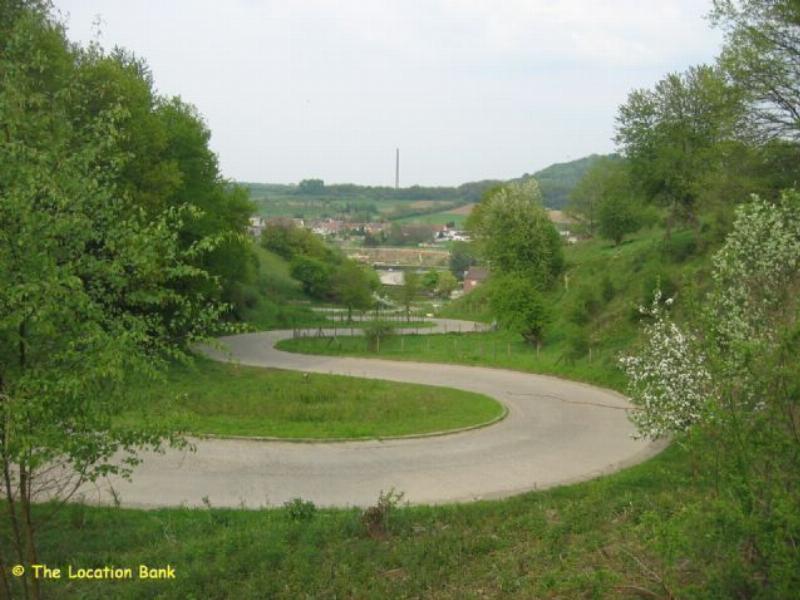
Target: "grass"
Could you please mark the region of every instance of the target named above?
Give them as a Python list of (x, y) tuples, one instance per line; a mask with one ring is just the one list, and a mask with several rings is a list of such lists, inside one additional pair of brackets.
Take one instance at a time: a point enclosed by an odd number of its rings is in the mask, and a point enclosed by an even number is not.
[(369, 349), (365, 338), (361, 336), (330, 338), (296, 338), (279, 342), (277, 347), (287, 351), (311, 354), (338, 356), (352, 356), (401, 360), (486, 366), (561, 376), (618, 389), (624, 388), (624, 376), (616, 366), (613, 353), (607, 352), (594, 356), (592, 360), (570, 361), (563, 356), (567, 349), (563, 340), (545, 345), (539, 353), (515, 333), (499, 332), (392, 336), (381, 341), (379, 353)]
[(487, 396), (453, 389), (322, 374), (312, 374), (218, 363), (199, 358), (193, 367), (174, 366), (165, 382), (150, 387), (142, 395), (144, 402), (139, 411), (125, 414), (125, 420), (148, 419), (196, 434), (325, 439), (346, 438), (373, 438), (426, 433), (459, 428), (485, 423), (503, 414), (501, 405)]
[(40, 561), (51, 566), (103, 566), (172, 565), (176, 571), (175, 581), (45, 581), (45, 596), (53, 598), (293, 598), (643, 598), (696, 596), (727, 597), (724, 588), (713, 579), (714, 546), (707, 556), (686, 555), (677, 538), (663, 536), (664, 529), (686, 517), (678, 508), (678, 495), (683, 505), (700, 502), (712, 484), (701, 473), (693, 472), (690, 453), (675, 446), (645, 464), (594, 481), (498, 501), (431, 507), (401, 508), (390, 512), (384, 535), (368, 535), (358, 509), (319, 510), (308, 520), (293, 520), (285, 508), (247, 511), (212, 508), (143, 511), (73, 505), (64, 508), (40, 535)]

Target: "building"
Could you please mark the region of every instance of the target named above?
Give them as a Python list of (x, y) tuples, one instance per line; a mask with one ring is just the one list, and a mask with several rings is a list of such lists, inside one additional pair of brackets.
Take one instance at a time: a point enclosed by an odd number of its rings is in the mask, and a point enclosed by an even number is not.
[(489, 270), (485, 267), (471, 266), (464, 276), (463, 289), (464, 293), (469, 292), (482, 283), (489, 277)]

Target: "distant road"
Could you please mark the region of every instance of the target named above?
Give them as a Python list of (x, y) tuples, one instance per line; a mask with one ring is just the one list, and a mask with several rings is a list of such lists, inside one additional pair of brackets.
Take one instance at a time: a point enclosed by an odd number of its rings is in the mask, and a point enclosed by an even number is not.
[[(505, 497), (527, 491), (589, 479), (642, 461), (659, 451), (662, 446), (632, 439), (634, 429), (626, 417), (627, 400), (616, 392), (552, 377), (492, 368), (358, 358), (310, 356), (279, 351), (273, 347), (280, 340), (292, 337), (292, 331), (274, 331), (221, 338), (231, 354), (207, 349), (207, 353), (217, 360), (233, 360), (248, 365), (451, 387), (486, 394), (506, 405), (509, 415), (501, 422), (481, 429), (435, 437), (334, 443), (302, 443), (225, 439), (195, 439), (197, 452), (169, 451), (163, 455), (149, 454), (136, 470), (132, 482), (112, 481), (125, 507), (202, 506), (205, 498), (212, 506), (247, 507), (275, 506), (298, 496), (322, 506), (365, 506), (374, 504), (380, 491), (392, 488), (405, 492), (405, 499), (413, 503), (441, 503)], [(475, 323), (439, 319), (426, 333), (474, 329)], [(110, 502), (110, 495), (100, 487), (85, 492), (86, 501)]]

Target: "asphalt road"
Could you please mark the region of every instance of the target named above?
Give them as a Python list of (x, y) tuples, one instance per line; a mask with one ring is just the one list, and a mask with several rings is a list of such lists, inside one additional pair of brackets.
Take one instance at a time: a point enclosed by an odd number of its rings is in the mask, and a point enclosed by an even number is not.
[[(306, 443), (228, 439), (195, 439), (196, 452), (170, 450), (163, 454), (147, 454), (130, 482), (116, 479), (83, 490), (82, 497), (88, 502), (111, 503), (107, 485), (112, 484), (124, 507), (202, 506), (207, 500), (212, 506), (247, 507), (275, 506), (298, 496), (322, 506), (366, 506), (374, 504), (381, 490), (397, 489), (412, 503), (445, 503), (504, 497), (526, 491), (589, 479), (642, 461), (659, 451), (663, 446), (632, 439), (634, 429), (625, 415), (630, 403), (616, 392), (552, 377), (490, 368), (371, 359), (315, 356), (288, 353), (274, 349), (275, 342), (293, 335), (289, 330), (229, 336), (220, 340), (229, 351), (205, 348), (205, 352), (217, 360), (232, 360), (249, 365), (363, 377), (450, 387), (486, 394), (497, 399), (508, 408), (508, 416), (499, 423), (480, 429), (434, 437), (333, 443)], [(473, 323), (439, 319), (435, 328), (419, 332), (467, 331), (475, 328)]]

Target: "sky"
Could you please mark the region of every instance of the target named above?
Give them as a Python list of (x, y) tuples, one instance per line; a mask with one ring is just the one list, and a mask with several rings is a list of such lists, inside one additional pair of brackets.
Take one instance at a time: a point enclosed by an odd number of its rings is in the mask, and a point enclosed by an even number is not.
[(711, 2), (694, 0), (193, 0), (55, 0), (73, 41), (125, 47), (149, 63), (159, 94), (180, 97), (198, 108), (212, 133), (211, 147), (218, 155), (223, 176), (240, 181), (294, 183), (306, 178), (322, 178), (328, 183), (394, 185), (395, 149), (400, 148), (400, 185), (452, 185), (484, 179), (507, 179), (590, 154), (613, 152), (614, 116), (632, 89), (652, 86), (668, 72), (683, 71), (691, 65), (713, 61), (721, 45), (721, 36), (705, 19)]

